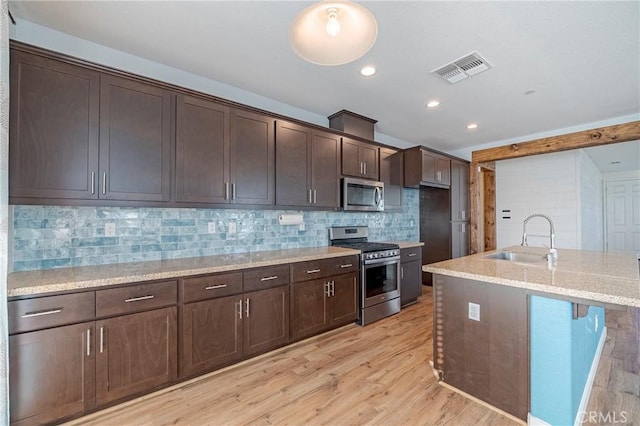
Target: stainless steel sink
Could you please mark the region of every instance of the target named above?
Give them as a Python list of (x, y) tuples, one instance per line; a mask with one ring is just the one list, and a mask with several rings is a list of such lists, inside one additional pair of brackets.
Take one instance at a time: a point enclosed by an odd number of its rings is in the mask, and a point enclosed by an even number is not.
[(546, 255), (529, 254), (525, 253), (520, 253), (509, 251), (501, 251), (485, 256), (488, 258), (494, 259), (505, 260), (515, 262), (521, 262), (530, 263), (541, 262), (546, 260)]

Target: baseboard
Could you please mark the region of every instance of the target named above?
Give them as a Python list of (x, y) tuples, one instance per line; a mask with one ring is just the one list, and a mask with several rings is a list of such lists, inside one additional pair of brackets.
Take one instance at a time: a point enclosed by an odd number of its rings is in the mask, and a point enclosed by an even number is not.
[(585, 417), (580, 415), (580, 414), (585, 412), (589, 401), (599, 363), (603, 350), (607, 334), (607, 328), (604, 327), (601, 334), (588, 377), (583, 392), (581, 400), (574, 423), (574, 426), (579, 426), (583, 424), (581, 420)]
[(528, 412), (527, 425), (530, 426), (553, 426), (548, 423), (534, 416), (529, 413)]

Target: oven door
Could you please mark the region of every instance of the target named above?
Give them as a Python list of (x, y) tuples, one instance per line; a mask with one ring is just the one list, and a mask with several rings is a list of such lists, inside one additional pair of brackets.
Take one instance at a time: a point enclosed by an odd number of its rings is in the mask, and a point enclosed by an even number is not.
[(400, 296), (400, 259), (399, 256), (389, 258), (368, 260), (364, 261), (362, 269), (361, 307), (366, 308)]

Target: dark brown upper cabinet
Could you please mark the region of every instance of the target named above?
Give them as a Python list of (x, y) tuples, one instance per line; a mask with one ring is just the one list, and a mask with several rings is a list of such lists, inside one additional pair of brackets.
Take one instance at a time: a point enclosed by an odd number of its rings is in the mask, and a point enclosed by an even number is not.
[(278, 121), (276, 125), (276, 163), (278, 167), (276, 175), (276, 204), (280, 206), (305, 207), (309, 206), (325, 208), (338, 209), (340, 204), (339, 179), (339, 136), (332, 133), (315, 130), (308, 127), (284, 121)]
[(12, 50), (10, 164), (10, 198), (15, 199), (90, 199), (152, 201), (168, 201), (170, 197), (170, 185), (172, 140), (171, 133), (171, 93), (161, 88), (129, 79), (116, 77), (26, 52)]
[(404, 186), (413, 187), (421, 185), (448, 188), (450, 185), (450, 158), (427, 150), (421, 147), (415, 147), (404, 151)]
[(378, 147), (370, 144), (343, 137), (342, 140), (342, 175), (358, 177), (377, 181), (379, 179), (378, 162)]
[(172, 96), (171, 92), (158, 87), (128, 79), (102, 74), (101, 79), (100, 110), (100, 198), (119, 200), (154, 201), (170, 201), (170, 192), (172, 139), (171, 134), (171, 102)]
[(402, 152), (398, 150), (385, 148), (380, 148), (379, 152), (380, 160), (380, 165), (379, 169), (380, 175), (380, 179), (384, 184), (384, 207), (385, 211), (397, 211), (403, 209), (403, 182), (404, 176), (403, 167), (404, 161)]
[(270, 205), (274, 203), (274, 168), (275, 163), (274, 122), (270, 117), (246, 111), (233, 109), (219, 103), (204, 99), (180, 94), (177, 98), (176, 121), (176, 201), (183, 202), (222, 204), (228, 203)]
[(10, 197), (73, 199), (88, 199), (99, 198), (96, 183), (98, 168), (100, 73), (40, 56), (11, 50), (11, 82), (9, 168)]

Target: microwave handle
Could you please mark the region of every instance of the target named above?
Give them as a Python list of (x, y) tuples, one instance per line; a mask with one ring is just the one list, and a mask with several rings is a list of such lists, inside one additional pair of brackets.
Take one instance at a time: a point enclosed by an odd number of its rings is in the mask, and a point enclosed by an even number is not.
[(375, 193), (374, 200), (376, 206), (379, 206), (380, 204), (381, 198), (381, 189), (380, 187), (376, 187), (375, 189)]

